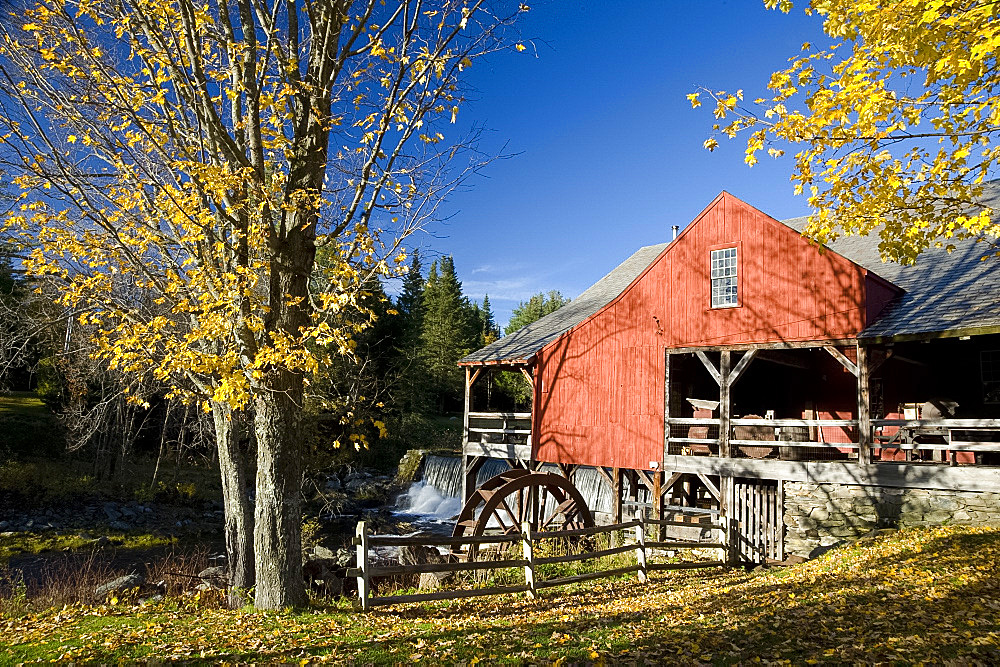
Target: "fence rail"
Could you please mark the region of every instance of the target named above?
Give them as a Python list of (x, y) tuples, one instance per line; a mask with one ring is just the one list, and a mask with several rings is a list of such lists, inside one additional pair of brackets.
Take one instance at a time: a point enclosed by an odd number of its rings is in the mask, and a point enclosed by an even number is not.
[[(643, 519), (596, 527), (543, 532), (532, 530), (530, 524), (524, 523), (519, 534), (460, 537), (420, 536), (382, 536), (369, 534), (365, 521), (358, 523), (354, 543), (357, 549), (357, 567), (348, 569), (348, 576), (357, 577), (359, 597), (362, 609), (408, 602), (443, 600), (525, 592), (529, 597), (536, 598), (539, 590), (586, 581), (635, 573), (641, 583), (647, 582), (647, 572), (677, 569), (720, 567), (725, 564), (725, 559), (696, 562), (668, 563), (647, 563), (651, 550), (720, 549), (725, 557), (728, 549), (728, 539), (723, 521), (703, 521), (714, 515), (708, 512), (699, 512), (697, 522)], [(376, 577), (411, 574), (501, 570), (515, 568), (524, 570), (524, 584), (397, 595), (378, 596), (373, 594), (370, 582)], [(487, 544), (519, 544), (522, 550), (521, 557), (499, 560), (458, 560), (454, 562), (377, 566), (369, 560), (369, 548), (376, 546), (446, 546), (452, 549)], [(536, 557), (536, 548), (544, 541), (618, 533), (622, 539), (631, 528), (635, 541), (600, 550), (553, 556)], [(636, 563), (632, 565), (546, 579), (541, 578), (540, 566), (591, 560), (634, 552)], [(717, 535), (717, 540), (703, 542), (690, 540), (646, 541), (648, 526), (661, 530), (665, 526), (681, 526), (708, 529)]]

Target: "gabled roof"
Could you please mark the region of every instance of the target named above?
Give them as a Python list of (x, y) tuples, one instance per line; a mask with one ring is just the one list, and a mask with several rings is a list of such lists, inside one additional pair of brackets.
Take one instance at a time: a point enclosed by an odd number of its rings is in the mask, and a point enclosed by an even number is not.
[[(859, 334), (859, 338), (866, 339), (949, 336), (1000, 331), (1000, 260), (992, 257), (984, 261), (979, 259), (990, 252), (990, 246), (970, 240), (955, 242), (956, 248), (950, 253), (943, 249), (930, 249), (919, 255), (915, 264), (907, 266), (881, 261), (878, 252), (878, 236), (844, 236), (828, 244), (830, 249), (906, 291), (885, 308), (875, 321)], [(984, 203), (1000, 213), (1000, 180), (985, 184)], [(807, 220), (803, 217), (781, 221), (800, 232)]]
[(585, 320), (615, 299), (661, 254), (668, 244), (664, 243), (641, 248), (570, 303), (530, 324), (459, 360), (458, 364), (513, 363), (528, 363), (533, 356), (547, 344)]

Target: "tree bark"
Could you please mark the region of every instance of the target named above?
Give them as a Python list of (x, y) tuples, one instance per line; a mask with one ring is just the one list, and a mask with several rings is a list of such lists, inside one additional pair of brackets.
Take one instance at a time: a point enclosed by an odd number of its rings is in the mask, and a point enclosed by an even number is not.
[(256, 396), (255, 426), (258, 441), (254, 540), (256, 572), (255, 607), (262, 609), (278, 609), (303, 606), (308, 602), (303, 578), (301, 542), (301, 504), (300, 489), (302, 474), (301, 413), (302, 378), (285, 370), (275, 371), (274, 386)]
[(245, 605), (247, 592), (255, 586), (254, 509), (249, 496), (248, 463), (246, 455), (240, 448), (240, 427), (238, 419), (229, 405), (212, 401), (212, 409), (222, 485), (225, 520), (225, 533), (229, 582), (228, 602), (232, 608)]

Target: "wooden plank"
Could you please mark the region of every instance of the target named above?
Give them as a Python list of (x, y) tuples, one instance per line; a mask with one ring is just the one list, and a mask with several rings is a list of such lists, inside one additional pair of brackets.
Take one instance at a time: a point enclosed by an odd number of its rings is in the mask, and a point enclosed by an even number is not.
[(670, 430), (670, 422), (671, 412), (670, 408), (672, 391), (670, 370), (671, 360), (671, 355), (668, 349), (664, 349), (664, 376), (663, 427), (664, 431), (663, 452), (664, 457), (670, 454), (670, 449), (671, 437)]
[(721, 548), (725, 545), (720, 542), (703, 542), (681, 541), (648, 541), (646, 544), (647, 548), (654, 548), (670, 550), (693, 548), (707, 548), (716, 549)]
[(623, 518), (622, 508), (623, 480), (621, 468), (615, 467), (612, 474), (613, 479), (612, 486), (613, 491), (612, 502), (612, 520), (617, 523), (621, 523)]
[(722, 377), (719, 370), (715, 366), (713, 362), (708, 358), (705, 352), (700, 349), (695, 351), (696, 358), (698, 358), (716, 383), (716, 384), (721, 386), (722, 382)]
[(639, 469), (635, 469), (634, 474), (636, 475), (637, 479), (641, 481), (652, 494), (653, 491), (654, 484), (651, 479), (645, 470)]
[(702, 528), (715, 529), (720, 528), (722, 524), (710, 521), (706, 522), (701, 522), (700, 519), (706, 517), (699, 517), (699, 522), (691, 522), (675, 520), (668, 520), (666, 519), (658, 521), (649, 520), (645, 520), (644, 523), (650, 525), (672, 526), (692, 528)]
[(594, 559), (622, 553), (634, 551), (635, 546), (630, 544), (597, 551), (582, 552), (582, 553), (540, 558), (535, 558), (535, 564), (552, 564)]
[(368, 535), (368, 543), (372, 546), (411, 546), (415, 545), (432, 546), (446, 546), (451, 547), (472, 545), (510, 543), (520, 541), (520, 537), (514, 533), (513, 535), (489, 535), (458, 537), (451, 537), (428, 535), (394, 536), (386, 535)]
[(428, 593), (388, 596), (370, 598), (371, 606), (380, 606), (413, 602), (459, 599), (482, 596), (489, 596), (518, 593), (527, 591), (529, 586), (523, 585), (515, 586), (443, 591)]
[(631, 528), (640, 524), (639, 519), (627, 522), (576, 529), (553, 531), (538, 532), (534, 533), (534, 538), (537, 540), (584, 536), (608, 533)]
[(731, 399), (729, 381), (731, 353), (727, 350), (720, 352), (720, 396), (719, 417), (720, 421), (719, 434), (720, 457), (732, 457), (732, 449), (730, 444), (731, 430), (730, 420), (731, 416)]
[(467, 430), (473, 433), (489, 433), (515, 435), (530, 435), (531, 430), (529, 429), (492, 428), (482, 428), (474, 426), (470, 426)]
[(717, 515), (721, 512), (716, 509), (679, 506), (671, 505), (664, 505), (664, 513), (680, 513), (686, 515)]
[(1000, 468), (981, 466), (952, 467), (939, 465), (923, 465), (900, 462), (881, 462), (868, 466), (858, 466), (855, 461), (786, 461), (770, 459), (745, 459), (672, 455), (665, 461), (664, 468), (681, 472), (713, 475), (749, 477), (816, 483), (829, 483), (864, 486), (878, 486), (990, 492), (1000, 492)]
[(526, 461), (531, 459), (531, 447), (527, 444), (497, 443), (467, 442), (464, 448), (464, 453), (469, 456), (483, 456), (491, 458), (501, 458), (518, 461)]
[(540, 581), (536, 582), (535, 587), (539, 589), (584, 582), (596, 579), (605, 578), (636, 572), (640, 569), (638, 566), (634, 565), (591, 573), (561, 577), (545, 581)]
[(472, 571), (524, 567), (528, 561), (524, 559), (509, 559), (511, 560), (487, 561), (471, 561), (448, 563), (427, 563), (421, 564), (374, 567), (370, 569), (369, 576), (387, 576), (405, 574), (411, 574), (445, 572)]
[(702, 474), (698, 474), (697, 477), (717, 502), (721, 502), (721, 492), (707, 476)]
[(822, 347), (846, 369), (853, 375), (856, 377), (859, 375), (859, 367), (834, 346), (826, 345)]
[[(470, 432), (469, 428), (470, 424), (471, 398), (471, 369), (466, 366), (465, 373), (463, 423), (463, 449), (470, 443)], [(478, 373), (478, 368), (476, 372)]]
[(482, 419), (530, 419), (532, 414), (531, 412), (518, 413), (516, 412), (470, 412), (469, 415), (471, 418)]
[(730, 420), (732, 425), (767, 426), (778, 427), (801, 426), (829, 426), (852, 427), (858, 425), (858, 420), (854, 419), (756, 419), (734, 418)]
[(742, 439), (738, 440), (731, 440), (731, 444), (739, 446), (768, 447), (801, 447), (850, 448), (857, 448), (859, 444), (855, 443), (822, 442), (816, 441), (775, 441), (745, 440)]
[(978, 429), (989, 430), (1000, 430), (1000, 419), (933, 419), (917, 420), (895, 419), (871, 419), (873, 426), (896, 426), (910, 428), (944, 427), (956, 430), (974, 430)]
[(669, 348), (672, 354), (697, 354), (698, 352), (743, 351), (754, 349), (759, 350), (783, 350), (817, 348), (828, 346), (848, 346), (856, 344), (856, 338), (843, 338), (841, 339), (822, 339), (798, 341), (759, 342), (747, 343), (736, 343), (715, 345), (693, 346), (682, 346)]
[(858, 452), (858, 461), (860, 465), (867, 465), (871, 463), (871, 455), (873, 431), (870, 419), (870, 389), (869, 368), (867, 358), (867, 348), (859, 344), (855, 347), (857, 351), (857, 407), (859, 443)]
[(731, 388), (733, 386), (755, 357), (758, 349), (754, 348), (745, 352), (743, 356), (732, 370), (729, 376), (728, 382)]
[(655, 563), (647, 565), (647, 569), (651, 571), (660, 571), (681, 570), (720, 567), (724, 567), (725, 563), (721, 561), (705, 561), (703, 562), (662, 563)]

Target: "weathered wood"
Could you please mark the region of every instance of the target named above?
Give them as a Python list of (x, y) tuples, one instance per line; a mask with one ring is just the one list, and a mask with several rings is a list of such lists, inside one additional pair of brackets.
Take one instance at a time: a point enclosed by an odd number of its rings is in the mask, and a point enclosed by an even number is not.
[(465, 371), (463, 423), (463, 451), (470, 442), (470, 413), (472, 405), (471, 392), (471, 369), (466, 366)]
[(648, 490), (652, 493), (654, 489), (654, 485), (652, 480), (649, 476), (645, 470), (637, 469), (633, 471), (636, 476), (636, 478), (644, 484)]
[[(652, 491), (653, 507), (653, 515), (658, 520), (663, 520), (663, 509), (662, 486), (663, 474), (657, 471), (653, 473), (653, 479), (654, 487)], [(663, 538), (662, 530), (659, 526), (657, 534), (658, 539)]]
[(469, 417), (477, 419), (530, 419), (532, 414), (531, 412), (520, 413), (514, 412), (470, 412)]
[(732, 457), (732, 449), (730, 444), (731, 430), (731, 395), (729, 382), (731, 354), (729, 350), (723, 350), (720, 354), (720, 388), (719, 439), (720, 457)]
[(540, 558), (536, 558), (533, 562), (537, 565), (573, 562), (584, 560), (589, 560), (627, 552), (634, 551), (635, 547), (630, 544), (596, 551), (589, 551), (580, 553)]
[(717, 529), (722, 527), (722, 523), (708, 522), (689, 522), (674, 520), (669, 520), (665, 519), (660, 521), (646, 520), (644, 523), (648, 525), (673, 526), (680, 527)]
[(721, 502), (722, 499), (720, 490), (715, 485), (706, 475), (701, 474), (697, 474), (698, 478), (717, 502)]
[(721, 561), (705, 561), (703, 562), (662, 563), (656, 563), (648, 565), (648, 570), (653, 571), (663, 571), (678, 570), (695, 569), (719, 567), (723, 567), (727, 564)]
[[(684, 425), (705, 426), (718, 425), (720, 421), (718, 418), (692, 418), (672, 417), (668, 419), (668, 423), (672, 425)], [(672, 438), (672, 440), (677, 440), (676, 438)]]
[(525, 584), (515, 586), (471, 589), (391, 596), (376, 597), (370, 599), (369, 606), (380, 606), (403, 603), (470, 598), (470, 597), (489, 596), (524, 592), (529, 589)]
[(520, 536), (515, 535), (490, 535), (459, 537), (450, 537), (427, 535), (395, 536), (381, 535), (372, 535), (368, 537), (368, 545), (373, 546), (411, 546), (415, 545), (455, 547), (473, 545), (507, 543), (519, 542)]
[(705, 548), (718, 549), (724, 547), (724, 544), (720, 542), (704, 542), (682, 541), (651, 541), (646, 543), (647, 549), (664, 549), (671, 550), (691, 548)]
[(613, 479), (612, 484), (613, 493), (612, 502), (612, 520), (617, 523), (621, 523), (623, 519), (623, 515), (622, 511), (623, 505), (623, 480), (621, 468), (615, 467), (612, 475)]
[(858, 420), (854, 419), (756, 419), (734, 418), (730, 420), (732, 425), (768, 426), (773, 427), (810, 426), (829, 426), (850, 427), (858, 425)]
[(853, 461), (787, 461), (768, 459), (747, 459), (683, 456), (669, 456), (664, 464), (664, 468), (681, 472), (724, 476), (729, 475), (817, 483), (830, 483), (851, 485), (993, 492), (1000, 492), (1000, 468), (980, 466), (950, 467), (946, 466), (883, 462), (862, 467)]
[(531, 448), (530, 444), (497, 443), (487, 442), (466, 442), (464, 449), (465, 454), (471, 456), (484, 456), (490, 458), (501, 458), (518, 461), (527, 461), (531, 459)]
[(646, 583), (647, 579), (647, 569), (645, 539), (645, 524), (641, 522), (634, 528), (635, 544), (635, 553), (637, 564), (638, 580), (642, 583)]
[(527, 559), (507, 559), (509, 560), (485, 561), (474, 561), (435, 563), (428, 563), (409, 565), (397, 565), (373, 567), (369, 569), (369, 577), (408, 574), (412, 574), (446, 572), (473, 571), (524, 567), (527, 563)]
[(663, 417), (664, 434), (663, 453), (664, 458), (670, 454), (671, 434), (670, 424), (671, 412), (670, 408), (671, 402), (672, 391), (670, 367), (671, 365), (671, 354), (669, 349), (664, 349), (664, 394)]
[(554, 531), (534, 532), (534, 539), (537, 540), (587, 536), (614, 532), (615, 531), (631, 528), (640, 524), (640, 520), (633, 520), (627, 522), (576, 529)]
[(602, 478), (610, 484), (613, 485), (614, 483), (613, 476), (609, 473), (607, 468), (603, 466), (596, 466), (595, 469)]
[(638, 566), (627, 566), (625, 567), (617, 568), (591, 573), (561, 577), (549, 580), (536, 582), (535, 587), (538, 589), (547, 588), (583, 582), (603, 578), (607, 578), (635, 572), (639, 571)]
[(357, 524), (356, 533), (356, 562), (358, 571), (357, 582), (359, 599), (361, 604), (362, 610), (368, 610), (370, 607), (370, 587), (368, 553), (368, 538), (366, 524), (363, 520)]
[(757, 354), (757, 348), (752, 348), (754, 349), (747, 350), (739, 361), (729, 374), (728, 383), (731, 388), (736, 382), (753, 360)]
[(814, 340), (810, 341), (784, 341), (760, 343), (738, 343), (718, 345), (711, 345), (692, 347), (673, 347), (669, 349), (672, 354), (689, 354), (701, 352), (705, 353), (709, 352), (759, 350), (784, 350), (818, 348), (826, 346), (837, 346), (854, 345), (857, 340), (853, 338), (846, 338), (842, 339), (832, 339), (821, 341)]
[(473, 433), (488, 433), (514, 435), (530, 435), (531, 429), (492, 428), (483, 428), (474, 426), (470, 426), (468, 430)]
[(716, 368), (713, 362), (709, 359), (707, 355), (701, 348), (695, 351), (696, 358), (698, 358), (716, 383), (716, 384), (721, 386), (722, 382), (722, 377), (719, 369)]
[(720, 510), (709, 508), (688, 507), (671, 505), (664, 505), (664, 513), (678, 513), (686, 515), (716, 515), (720, 514)]
[(528, 597), (533, 599), (537, 597), (537, 584), (535, 580), (535, 560), (533, 546), (533, 530), (530, 522), (524, 522), (521, 527), (522, 533), (522, 550), (525, 561), (524, 566), (524, 575), (527, 588)]
[(850, 443), (810, 441), (771, 441), (734, 439), (730, 441), (732, 445), (736, 446), (771, 447), (797, 447), (836, 448), (851, 449), (859, 447), (857, 443)]
[(853, 362), (837, 348), (826, 344), (823, 348), (849, 372), (856, 377), (859, 375), (859, 366)]
[(1000, 419), (924, 419), (918, 420), (896, 419), (872, 419), (872, 423), (874, 427), (885, 426), (896, 426), (908, 428), (944, 427), (956, 430), (971, 430), (982, 429), (991, 430), (995, 429), (1000, 430)]
[(867, 465), (871, 464), (873, 431), (870, 421), (870, 388), (869, 367), (867, 359), (867, 348), (859, 344), (856, 348), (857, 358), (856, 374), (857, 378), (857, 402), (858, 430), (858, 465)]

